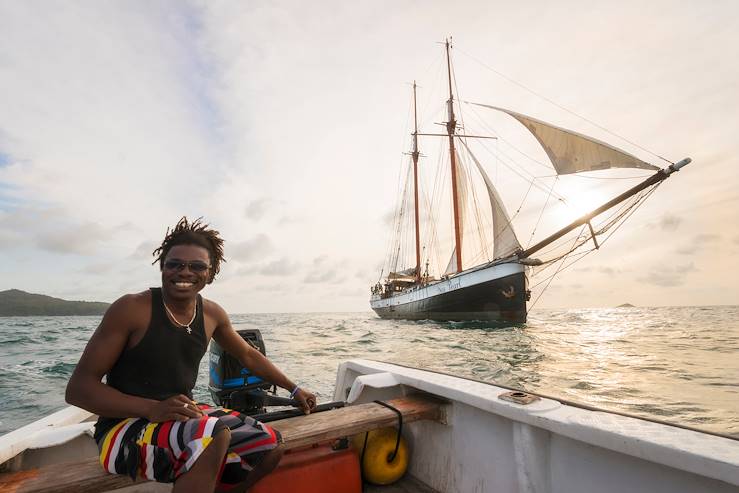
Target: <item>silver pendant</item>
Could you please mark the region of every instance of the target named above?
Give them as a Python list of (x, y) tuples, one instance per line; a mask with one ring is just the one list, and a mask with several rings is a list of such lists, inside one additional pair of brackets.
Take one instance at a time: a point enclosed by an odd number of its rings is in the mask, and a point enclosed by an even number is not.
[(184, 327), (186, 328), (188, 334), (191, 334), (192, 332), (191, 328), (188, 326)]

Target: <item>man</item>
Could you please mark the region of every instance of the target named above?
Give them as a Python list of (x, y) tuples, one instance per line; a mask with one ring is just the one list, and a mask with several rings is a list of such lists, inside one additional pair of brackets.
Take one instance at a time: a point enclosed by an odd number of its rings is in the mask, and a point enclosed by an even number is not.
[[(290, 380), (264, 356), (241, 338), (234, 330), (225, 311), (217, 304), (197, 294), (215, 279), (223, 259), (223, 242), (218, 233), (199, 220), (192, 222), (183, 217), (154, 252), (160, 265), (162, 286), (139, 293), (124, 295), (110, 306), (88, 344), (67, 386), (66, 402), (100, 415), (95, 431), (102, 466), (109, 472), (143, 477), (161, 482), (174, 482), (173, 492), (244, 491), (276, 466), (282, 454), (277, 433), (268, 426), (240, 414), (195, 403), (191, 398), (200, 361), (211, 338), (258, 376), (289, 391), (306, 414), (315, 407), (315, 396)], [(107, 384), (101, 381), (106, 374)]]

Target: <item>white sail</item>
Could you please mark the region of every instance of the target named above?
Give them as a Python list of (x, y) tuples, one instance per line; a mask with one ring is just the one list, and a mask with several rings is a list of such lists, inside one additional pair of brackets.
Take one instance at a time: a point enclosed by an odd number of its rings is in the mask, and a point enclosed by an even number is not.
[[(464, 251), (462, 246), (464, 242), (464, 226), (466, 222), (468, 185), (468, 178), (457, 151), (455, 149), (456, 181), (459, 228), (459, 248)], [(452, 252), (451, 256), (444, 274), (453, 274), (461, 270), (457, 265), (456, 256), (456, 246)]]
[(464, 140), (460, 140), (471, 157), (483, 179), (487, 189), (491, 207), (492, 213), (494, 236), (494, 258), (496, 259), (508, 256), (521, 249), (521, 246), (515, 234), (510, 219), (501, 199), (487, 174), (480, 163), (471, 151)]
[(643, 161), (634, 156), (605, 143), (578, 133), (555, 126), (513, 111), (493, 106), (477, 103), (470, 103), (480, 106), (504, 112), (513, 117), (525, 126), (534, 136), (545, 150), (556, 171), (560, 175), (613, 168), (636, 168), (652, 170), (660, 169)]

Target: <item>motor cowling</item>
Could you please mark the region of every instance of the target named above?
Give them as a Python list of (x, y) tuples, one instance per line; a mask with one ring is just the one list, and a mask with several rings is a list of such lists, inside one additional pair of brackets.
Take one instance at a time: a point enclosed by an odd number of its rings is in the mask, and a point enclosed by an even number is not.
[[(253, 375), (249, 369), (244, 367), (237, 359), (228, 353), (213, 339), (210, 344), (209, 357), (209, 388), (212, 399), (217, 406), (236, 410), (245, 414), (256, 414), (265, 412), (266, 391), (274, 387), (273, 384)], [(260, 331), (256, 329), (242, 329), (235, 332), (254, 348), (266, 356), (266, 347)]]

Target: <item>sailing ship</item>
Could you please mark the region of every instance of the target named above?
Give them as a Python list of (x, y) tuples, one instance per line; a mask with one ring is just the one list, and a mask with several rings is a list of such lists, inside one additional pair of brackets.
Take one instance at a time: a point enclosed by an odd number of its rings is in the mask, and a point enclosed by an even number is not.
[[(600, 247), (598, 237), (619, 225), (664, 180), (690, 162), (690, 157), (675, 163), (669, 161), (669, 166), (661, 168), (604, 142), (514, 111), (480, 103), (473, 105), (506, 114), (519, 122), (530, 132), (545, 152), (557, 177), (614, 168), (635, 168), (654, 171), (646, 179), (534, 244), (523, 248), (517, 236), (511, 219), (498, 192), (482, 164), (470, 151), (470, 143), (478, 139), (494, 139), (498, 137), (468, 134), (457, 118), (456, 102), (452, 88), (453, 82), (450, 52), (451, 44), (448, 38), (445, 43), (445, 53), (448, 93), (446, 104), (446, 133), (419, 133), (416, 98), (417, 83), (413, 82), (413, 110), (414, 126), (407, 184), (412, 186), (412, 194), (404, 193), (396, 215), (395, 227), (396, 233), (383, 272), (387, 272), (371, 289), (370, 306), (381, 318), (396, 319), (452, 321), (476, 320), (525, 323), (527, 315), (527, 303), (531, 297), (528, 281), (531, 269), (562, 261), (585, 244), (592, 244), (596, 250)], [(448, 141), (448, 155), (451, 174), (450, 214), (453, 225), (452, 252), (446, 268), (435, 275), (430, 273), (428, 257), (423, 270), (421, 255), (427, 253), (426, 246), (421, 246), (421, 223), (419, 209), (419, 140), (420, 136), (442, 138)], [(492, 254), (480, 262), (479, 256), (464, 257), (466, 244), (465, 223), (470, 221), (467, 203), (470, 193), (470, 172), (478, 173), (489, 201), (488, 224), (492, 225)], [(414, 229), (415, 265), (400, 266), (400, 241), (404, 224)], [(574, 236), (563, 252), (552, 253), (556, 241)], [(413, 221), (403, 221), (410, 215), (402, 212), (410, 208), (411, 203), (413, 207)], [(548, 254), (549, 258), (536, 258), (537, 253)], [(466, 156), (467, 167), (463, 166), (462, 153)], [(594, 226), (597, 217), (602, 222)], [(477, 220), (480, 230), (479, 210)]]

